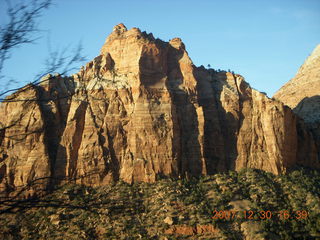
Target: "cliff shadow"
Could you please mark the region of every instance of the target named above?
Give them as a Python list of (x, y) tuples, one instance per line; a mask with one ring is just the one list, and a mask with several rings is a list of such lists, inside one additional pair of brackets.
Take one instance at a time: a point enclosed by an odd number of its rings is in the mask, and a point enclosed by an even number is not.
[[(307, 128), (311, 133), (314, 139), (316, 144), (318, 160), (318, 161), (320, 165), (320, 118), (320, 95), (316, 95), (311, 97), (306, 97), (299, 102), (295, 108), (293, 108), (293, 112), (297, 114), (299, 117), (303, 119), (305, 124)], [(302, 133), (298, 135), (302, 138)]]
[[(66, 128), (68, 115), (70, 109), (72, 96), (74, 95), (75, 91), (75, 84), (72, 78), (64, 78), (59, 75), (55, 77), (51, 75), (44, 85), (39, 84), (36, 88), (38, 95), (38, 103), (44, 123), (44, 139), (49, 159), (50, 173), (50, 182), (55, 178), (56, 163), (58, 158), (60, 159), (59, 168), (66, 167), (66, 162), (67, 156), (65, 147), (61, 146), (60, 142), (65, 129)], [(48, 183), (51, 185), (55, 184), (55, 182)], [(62, 162), (61, 159), (65, 159)]]
[[(207, 70), (203, 67), (200, 67), (195, 70), (195, 75), (197, 78), (197, 86), (198, 96), (197, 94), (199, 105), (202, 107), (204, 119), (204, 126), (203, 153), (206, 165), (207, 174), (212, 174), (223, 171), (231, 170), (235, 170), (235, 161), (238, 155), (237, 148), (237, 134), (241, 125), (241, 116), (238, 120), (231, 112), (226, 111), (221, 101), (224, 86), (227, 84), (227, 79), (226, 72), (217, 72), (212, 69)], [(240, 115), (241, 111), (240, 101), (239, 102)]]
[(185, 81), (178, 61), (183, 57), (183, 51), (179, 49), (179, 50), (169, 45), (168, 48), (168, 69), (166, 85), (172, 100), (172, 107), (173, 135), (173, 156), (177, 159), (178, 175), (188, 177), (189, 173), (192, 176), (199, 176), (202, 172), (201, 147), (198, 139), (199, 135), (198, 122), (196, 109), (193, 103), (195, 98), (194, 93), (189, 93), (180, 87)]

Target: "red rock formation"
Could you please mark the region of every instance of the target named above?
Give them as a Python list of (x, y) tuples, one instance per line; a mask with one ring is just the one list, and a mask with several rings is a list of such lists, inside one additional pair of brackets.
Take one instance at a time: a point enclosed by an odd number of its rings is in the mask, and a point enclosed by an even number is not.
[[(50, 174), (51, 163), (47, 149), (45, 130), (45, 123), (43, 118), (40, 104), (37, 102), (39, 95), (35, 88), (31, 85), (27, 85), (22, 89), (9, 97), (7, 97), (7, 101), (14, 101), (2, 104), (0, 109), (1, 137), (0, 141), (1, 145), (0, 152), (0, 191), (8, 190), (12, 190), (19, 187), (23, 187), (29, 183), (36, 180), (35, 184), (40, 183), (34, 189), (42, 188), (47, 185)], [(25, 101), (27, 99), (30, 101)]]
[[(272, 100), (263, 94), (251, 88), (240, 75), (194, 67), (180, 38), (174, 38), (168, 44), (136, 28), (127, 30), (123, 24), (118, 24), (107, 39), (101, 50), (101, 54), (70, 78), (52, 77), (39, 86), (28, 86), (30, 90), (16, 93), (8, 98), (34, 98), (39, 101), (13, 102), (2, 103), (0, 123), (7, 129), (1, 130), (1, 156), (0, 181), (4, 189), (15, 188), (19, 185), (46, 176), (59, 181), (73, 181), (90, 185), (101, 185), (121, 179), (127, 182), (145, 181), (153, 182), (159, 177), (210, 174), (220, 171), (250, 167), (257, 168), (279, 174), (298, 163), (310, 166), (319, 166), (314, 141), (310, 134), (292, 111), (280, 102)], [(30, 140), (23, 139), (18, 142), (10, 138), (15, 134), (19, 135), (28, 134), (34, 129), (38, 130)], [(22, 166), (26, 161), (29, 165), (27, 172)], [(28, 120), (32, 114), (37, 116), (33, 122)]]

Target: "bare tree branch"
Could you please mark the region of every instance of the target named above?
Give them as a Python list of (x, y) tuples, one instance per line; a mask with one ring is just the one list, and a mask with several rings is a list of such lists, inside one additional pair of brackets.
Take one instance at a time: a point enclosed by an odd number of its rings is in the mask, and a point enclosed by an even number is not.
[[(40, 37), (36, 35), (40, 31), (37, 26), (37, 21), (42, 14), (43, 10), (48, 9), (52, 4), (52, 0), (33, 0), (27, 3), (22, 1), (12, 6), (11, 1), (9, 0), (5, 0), (7, 5), (7, 12), (8, 22), (4, 26), (0, 26), (0, 80), (6, 78), (1, 74), (3, 69), (5, 61), (9, 59), (12, 49), (28, 43), (34, 43)], [(44, 68), (30, 83), (33, 85), (37, 85), (44, 81), (48, 81), (51, 79), (41, 80), (46, 75), (57, 72), (63, 76), (67, 75), (70, 71), (74, 70), (82, 63), (86, 60), (82, 55), (82, 46), (80, 42), (75, 48), (71, 50), (67, 47), (61, 50), (52, 51), (50, 47), (48, 56), (45, 61)], [(0, 93), (0, 102), (31, 101), (35, 101), (35, 99), (16, 100), (12, 99), (6, 99), (5, 96), (12, 92), (20, 91), (23, 87), (8, 89), (8, 86), (12, 83), (18, 83), (13, 79), (6, 79), (3, 84), (6, 86)]]
[(35, 35), (39, 30), (37, 26), (37, 20), (41, 15), (43, 10), (48, 9), (51, 4), (51, 0), (34, 0), (26, 2), (22, 1), (13, 6), (11, 4), (11, 0), (6, 0), (7, 6), (7, 15), (9, 19), (7, 24), (4, 24), (4, 26), (0, 26), (0, 79), (4, 77), (1, 75), (4, 63), (10, 56), (10, 51), (14, 48), (20, 46), (24, 44), (33, 43), (39, 38)]

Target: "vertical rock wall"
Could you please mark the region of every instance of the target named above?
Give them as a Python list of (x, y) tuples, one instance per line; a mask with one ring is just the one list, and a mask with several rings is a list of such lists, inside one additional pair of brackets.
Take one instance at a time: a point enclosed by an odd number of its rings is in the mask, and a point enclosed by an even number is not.
[[(296, 164), (319, 167), (319, 163), (313, 138), (304, 125), (290, 109), (278, 101), (270, 99), (263, 94), (251, 88), (240, 75), (227, 72), (220, 72), (194, 66), (181, 39), (175, 38), (168, 42), (164, 42), (136, 28), (127, 30), (123, 24), (118, 24), (107, 39), (101, 50), (101, 54), (71, 77), (49, 76), (40, 86), (29, 86), (7, 98), (16, 101), (1, 103), (0, 122), (2, 127), (0, 137), (0, 182), (1, 190), (11, 190), (43, 177), (47, 179), (44, 186), (69, 181), (91, 185), (103, 185), (121, 179), (130, 183), (139, 181), (152, 182), (163, 176), (175, 177), (206, 174), (249, 167), (280, 174)], [(34, 100), (26, 101), (19, 101), (24, 98)], [(18, 135), (19, 141), (12, 138)]]

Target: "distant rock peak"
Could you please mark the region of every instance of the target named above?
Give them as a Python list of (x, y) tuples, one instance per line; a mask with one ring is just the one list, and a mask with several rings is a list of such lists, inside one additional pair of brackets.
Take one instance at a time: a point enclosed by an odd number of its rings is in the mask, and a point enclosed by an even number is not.
[(313, 136), (316, 141), (316, 145), (318, 150), (318, 158), (320, 158), (320, 43), (313, 51), (311, 55), (307, 58), (295, 76), (277, 91), (274, 97), (290, 107), (291, 107), (296, 114), (303, 119), (306, 124), (306, 127), (312, 132)]
[(316, 46), (316, 47), (311, 54), (305, 61), (304, 63), (300, 68), (297, 74), (305, 74), (303, 73), (310, 70), (310, 68), (319, 67), (320, 63), (320, 44)]
[(181, 39), (177, 37), (169, 41), (169, 44), (173, 47), (177, 49), (181, 49), (185, 50), (185, 46)]
[(293, 109), (304, 99), (319, 95), (320, 95), (320, 43), (313, 51), (311, 55), (307, 58), (300, 68), (295, 77), (294, 77), (283, 86), (275, 93), (274, 97), (278, 99)]
[(311, 63), (311, 61), (320, 57), (320, 45), (319, 43), (308, 58), (306, 62), (308, 63), (310, 61)]
[(127, 30), (126, 26), (122, 23), (119, 24), (113, 27), (113, 32), (116, 32), (118, 34), (122, 33), (127, 31)]

